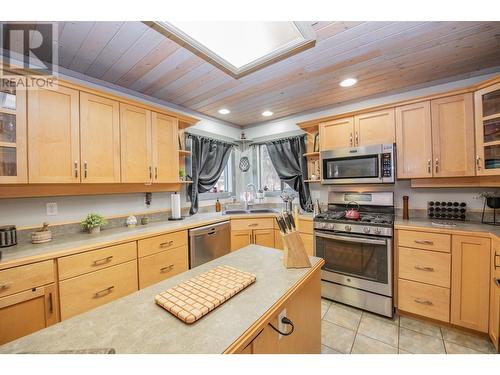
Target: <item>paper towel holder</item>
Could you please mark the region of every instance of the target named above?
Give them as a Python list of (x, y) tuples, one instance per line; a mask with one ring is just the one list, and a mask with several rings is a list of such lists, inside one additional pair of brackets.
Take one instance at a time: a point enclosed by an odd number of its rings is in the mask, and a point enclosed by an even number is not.
[[(169, 221), (174, 221), (183, 220), (184, 218), (183, 216), (177, 217), (179, 218), (175, 218), (171, 216), (169, 217), (168, 218)], [(178, 194), (178, 192), (174, 192), (174, 194)], [(172, 215), (172, 210), (171, 213)]]

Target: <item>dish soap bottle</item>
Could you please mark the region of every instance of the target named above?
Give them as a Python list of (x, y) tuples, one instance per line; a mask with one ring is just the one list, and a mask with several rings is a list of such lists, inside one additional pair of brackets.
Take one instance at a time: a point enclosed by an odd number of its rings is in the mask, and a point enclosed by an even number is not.
[(217, 199), (215, 205), (215, 210), (216, 212), (220, 212), (221, 210), (221, 204), (218, 198)]

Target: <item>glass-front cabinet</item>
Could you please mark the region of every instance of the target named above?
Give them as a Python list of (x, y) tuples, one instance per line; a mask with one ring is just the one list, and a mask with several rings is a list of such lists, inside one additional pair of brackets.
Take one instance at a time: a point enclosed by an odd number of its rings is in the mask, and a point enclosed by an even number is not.
[(481, 89), (475, 93), (476, 133), (476, 170), (478, 175), (500, 175), (500, 83)]
[(11, 183), (27, 183), (27, 160), (26, 137), (26, 91), (22, 88), (8, 87), (0, 86), (0, 184)]

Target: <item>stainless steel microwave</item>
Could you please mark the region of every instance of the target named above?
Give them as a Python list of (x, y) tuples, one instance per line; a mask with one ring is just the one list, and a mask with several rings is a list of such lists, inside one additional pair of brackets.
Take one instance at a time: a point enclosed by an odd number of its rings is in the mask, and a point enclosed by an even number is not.
[(381, 144), (379, 145), (370, 145), (362, 147), (348, 148), (340, 148), (321, 152), (322, 180), (322, 184), (369, 184), (384, 183), (386, 184), (395, 182), (395, 144)]

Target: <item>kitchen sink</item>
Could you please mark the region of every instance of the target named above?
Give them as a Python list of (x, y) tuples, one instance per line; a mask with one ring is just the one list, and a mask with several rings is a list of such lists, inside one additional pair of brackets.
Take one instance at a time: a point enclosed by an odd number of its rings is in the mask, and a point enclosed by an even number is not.
[(273, 209), (269, 208), (263, 208), (261, 209), (252, 209), (248, 210), (240, 209), (234, 209), (226, 210), (222, 212), (223, 215), (238, 214), (253, 214), (272, 213), (277, 213), (277, 211)]
[(246, 210), (241, 210), (235, 209), (233, 210), (226, 210), (222, 212), (223, 215), (236, 214), (247, 214), (250, 212)]

